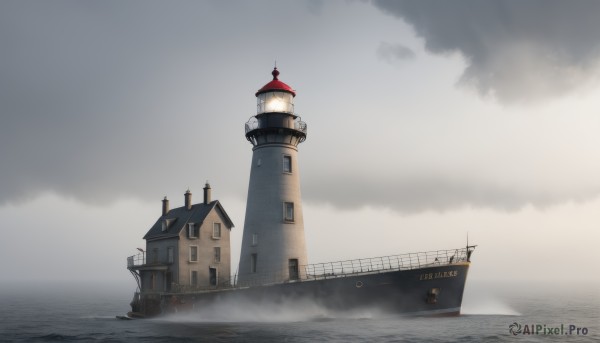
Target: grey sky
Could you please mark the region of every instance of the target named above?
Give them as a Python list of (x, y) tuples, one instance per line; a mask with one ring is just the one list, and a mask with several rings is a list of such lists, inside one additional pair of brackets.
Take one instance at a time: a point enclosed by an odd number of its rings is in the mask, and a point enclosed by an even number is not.
[(386, 61), (391, 63), (397, 60), (414, 59), (415, 55), (414, 51), (400, 44), (391, 44), (387, 42), (381, 42), (377, 50), (379, 57)]
[[(527, 211), (532, 208), (566, 218), (570, 212), (556, 209), (562, 206), (594, 204), (600, 193), (600, 131), (598, 71), (600, 25), (597, 2), (527, 1), (464, 1), (439, 2), (421, 1), (202, 1), (1, 1), (0, 9), (0, 222), (29, 226), (35, 223), (16, 220), (42, 208), (54, 218), (70, 218), (82, 207), (80, 220), (90, 224), (98, 215), (106, 220), (89, 227), (121, 230), (119, 216), (143, 216), (145, 220), (129, 218), (121, 222), (141, 237), (165, 194), (179, 207), (188, 186), (198, 200), (204, 183), (208, 179), (233, 218), (241, 232), (252, 145), (245, 141), (243, 125), (255, 112), (255, 91), (267, 82), (275, 59), (281, 72), (280, 79), (297, 89), (296, 110), (308, 124), (308, 140), (300, 146), (303, 198), (307, 206), (306, 216), (315, 208), (314, 225), (327, 222), (319, 208), (329, 208), (332, 217), (365, 214), (366, 208), (389, 213), (389, 221), (407, 217), (446, 222), (437, 215), (475, 209), (493, 219), (488, 210), (528, 217), (512, 223), (520, 229), (540, 219)], [(124, 241), (116, 265), (135, 243)], [(463, 237), (465, 224), (458, 219), (454, 227)], [(0, 242), (0, 252), (17, 251)], [(77, 229), (70, 227), (55, 231), (65, 235)], [(358, 232), (349, 220), (344, 228)], [(582, 233), (594, 226), (588, 221)]]

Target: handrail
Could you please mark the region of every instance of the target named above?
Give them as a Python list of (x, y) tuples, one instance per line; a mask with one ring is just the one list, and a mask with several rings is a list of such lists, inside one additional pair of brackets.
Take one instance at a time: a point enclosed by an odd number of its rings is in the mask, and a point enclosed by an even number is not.
[(450, 265), (469, 261), (469, 257), (475, 246), (465, 248), (409, 253), (368, 258), (319, 263), (299, 266), (299, 278), (291, 281), (287, 272), (279, 271), (260, 273), (247, 274), (244, 282), (236, 282), (240, 275), (232, 276), (230, 280), (220, 280), (219, 286), (193, 286), (173, 284), (170, 292), (180, 293), (251, 287), (292, 282), (298, 282), (337, 278), (394, 271), (409, 270), (435, 266)]
[[(246, 134), (251, 131), (258, 129), (268, 128), (266, 127), (261, 127), (260, 123), (255, 116), (252, 116), (245, 124), (245, 132)], [(299, 118), (299, 115), (294, 121), (294, 125), (293, 129), (302, 132), (306, 134), (307, 132), (307, 126), (306, 122), (302, 121), (300, 116)]]
[(134, 255), (127, 257), (127, 267), (130, 268), (138, 266), (141, 266), (146, 264), (145, 258), (145, 254), (141, 253), (136, 254), (138, 255)]
[(411, 253), (396, 255), (382, 256), (364, 259), (349, 260), (323, 263), (311, 264), (304, 266), (306, 273), (306, 280), (311, 280), (322, 279), (352, 275), (398, 270), (407, 270), (439, 265), (447, 265), (455, 263), (464, 262), (468, 261), (467, 248), (460, 249), (440, 250), (434, 251)]

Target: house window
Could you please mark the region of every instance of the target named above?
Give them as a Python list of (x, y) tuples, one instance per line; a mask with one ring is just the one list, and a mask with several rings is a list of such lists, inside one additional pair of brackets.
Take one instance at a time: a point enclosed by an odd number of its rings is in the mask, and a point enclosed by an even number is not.
[(255, 233), (253, 234), (252, 235), (252, 246), (256, 246), (258, 243), (258, 235), (259, 234)]
[(192, 239), (198, 238), (198, 231), (199, 227), (193, 223), (188, 223), (188, 236), (191, 240)]
[(172, 283), (172, 273), (170, 272), (166, 272), (165, 275), (166, 291), (171, 291)]
[(167, 257), (168, 263), (173, 263), (174, 261), (174, 248), (172, 247), (168, 247), (167, 250)]
[(292, 202), (285, 202), (284, 205), (284, 220), (289, 222), (293, 222), (294, 220), (294, 203)]
[(254, 253), (250, 255), (252, 256), (251, 257), (250, 272), (252, 273), (256, 273), (257, 271), (257, 255), (258, 254)]
[(155, 272), (152, 272), (150, 275), (149, 289), (152, 290), (155, 288), (156, 276)]
[(196, 271), (191, 271), (190, 284), (192, 286), (197, 286), (198, 284), (198, 272)]
[(167, 222), (168, 221), (164, 220), (162, 222), (162, 229), (163, 233), (165, 231), (167, 231), (168, 227)]
[(154, 263), (158, 263), (159, 259), (159, 250), (158, 248), (154, 248), (152, 252), (152, 262)]
[(190, 262), (197, 262), (198, 260), (198, 247), (196, 246), (190, 246), (190, 250), (189, 259)]
[(292, 163), (291, 156), (289, 155), (284, 155), (283, 158), (283, 172), (287, 173), (291, 173), (292, 171)]
[(221, 238), (221, 223), (214, 223), (213, 226), (213, 233), (212, 238), (217, 239)]
[(220, 262), (221, 258), (221, 251), (220, 247), (214, 247), (214, 261), (216, 262)]

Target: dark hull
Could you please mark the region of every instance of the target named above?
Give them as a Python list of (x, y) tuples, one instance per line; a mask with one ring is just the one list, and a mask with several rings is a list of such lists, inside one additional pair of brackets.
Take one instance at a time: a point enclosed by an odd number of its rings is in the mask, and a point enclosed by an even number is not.
[(388, 313), (418, 315), (459, 315), (469, 263), (456, 263), (408, 270), (384, 271), (374, 273), (354, 275), (316, 280), (307, 280), (244, 288), (235, 288), (188, 293), (141, 294), (141, 312), (147, 316), (205, 308), (224, 302), (264, 304), (283, 304), (289, 301), (310, 301), (326, 309), (334, 311), (349, 311), (374, 309)]

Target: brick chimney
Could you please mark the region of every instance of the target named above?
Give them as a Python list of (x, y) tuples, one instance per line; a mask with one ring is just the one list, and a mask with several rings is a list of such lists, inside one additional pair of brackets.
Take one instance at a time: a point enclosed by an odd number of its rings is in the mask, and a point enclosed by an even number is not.
[(192, 206), (192, 194), (189, 189), (188, 189), (184, 195), (185, 199), (185, 206), (187, 210), (191, 210)]
[(210, 185), (207, 180), (204, 189), (203, 187), (204, 193), (204, 204), (207, 204), (211, 202), (211, 189)]
[(167, 214), (169, 211), (169, 199), (168, 201), (167, 197), (166, 195), (162, 201), (162, 214), (163, 216)]

